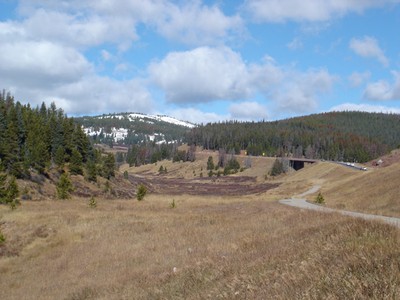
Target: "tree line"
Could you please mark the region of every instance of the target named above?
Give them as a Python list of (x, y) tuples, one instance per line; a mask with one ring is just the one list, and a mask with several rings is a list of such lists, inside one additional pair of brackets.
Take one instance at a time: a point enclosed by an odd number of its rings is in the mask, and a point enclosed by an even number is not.
[(16, 178), (29, 179), (33, 171), (45, 175), (52, 169), (78, 175), (84, 175), (89, 181), (96, 181), (96, 176), (102, 176), (108, 178), (114, 176), (115, 160), (113, 154), (105, 155), (95, 149), (79, 124), (72, 118), (67, 117), (53, 102), (48, 108), (45, 103), (33, 109), (29, 104), (23, 105), (19, 102), (14, 100), (13, 96), (3, 90), (0, 94), (0, 172)]
[(389, 151), (398, 147), (400, 143), (400, 115), (392, 114), (357, 112), (331, 112), (270, 122), (242, 122), (234, 121), (206, 124), (192, 129), (187, 138), (189, 144), (201, 146), (205, 149), (214, 150), (224, 149), (228, 151), (233, 151), (238, 154), (242, 150), (246, 150), (248, 155), (289, 156), (319, 159), (365, 162), (387, 153)]

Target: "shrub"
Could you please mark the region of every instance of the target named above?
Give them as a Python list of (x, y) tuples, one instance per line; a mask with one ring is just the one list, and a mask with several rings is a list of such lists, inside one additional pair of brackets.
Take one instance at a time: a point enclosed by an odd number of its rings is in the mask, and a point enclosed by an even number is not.
[(136, 193), (137, 199), (138, 201), (142, 201), (144, 198), (147, 192), (147, 187), (142, 184), (140, 184), (137, 189), (137, 195)]
[(19, 204), (20, 206), (20, 201), (17, 199), (15, 199), (9, 203), (9, 205), (11, 209), (11, 210), (15, 210), (16, 209)]
[(2, 245), (6, 240), (6, 239), (2, 232), (0, 230), (0, 245)]
[(110, 182), (111, 181), (107, 180), (104, 186), (103, 191), (106, 193), (111, 193), (112, 189), (110, 183)]
[(240, 168), (240, 165), (238, 161), (234, 157), (229, 160), (224, 169), (224, 175), (228, 175), (230, 174), (237, 173)]
[(319, 192), (315, 200), (316, 203), (320, 204), (324, 204), (325, 202), (325, 200), (322, 194), (320, 193), (322, 192)]
[(124, 179), (128, 179), (129, 177), (128, 171), (124, 171), (124, 174), (123, 172)]
[(92, 208), (96, 208), (97, 206), (97, 202), (95, 198), (93, 197), (95, 196), (92, 196), (89, 201), (89, 207)]
[(176, 204), (174, 198), (170, 204), (170, 207), (171, 209), (176, 208)]

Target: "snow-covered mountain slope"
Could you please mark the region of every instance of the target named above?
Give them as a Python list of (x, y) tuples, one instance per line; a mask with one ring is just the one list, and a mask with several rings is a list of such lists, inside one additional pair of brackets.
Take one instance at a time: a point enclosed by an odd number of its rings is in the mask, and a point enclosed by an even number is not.
[(169, 143), (170, 142), (183, 141), (186, 133), (196, 126), (196, 125), (189, 122), (183, 121), (164, 115), (150, 115), (139, 113), (119, 113), (117, 114), (111, 114), (96, 116), (90, 116), (77, 118), (77, 121), (82, 124), (83, 128), (87, 135), (92, 136), (96, 141), (109, 143), (111, 142), (123, 144), (136, 144), (144, 142)]
[(122, 113), (120, 114), (112, 114), (93, 117), (94, 118), (116, 118), (121, 120), (124, 119), (128, 119), (131, 121), (139, 120), (145, 122), (149, 122), (149, 120), (153, 120), (160, 121), (180, 126), (182, 126), (190, 128), (194, 128), (196, 125), (192, 123), (186, 121), (182, 121), (175, 118), (164, 115), (152, 115), (137, 113)]

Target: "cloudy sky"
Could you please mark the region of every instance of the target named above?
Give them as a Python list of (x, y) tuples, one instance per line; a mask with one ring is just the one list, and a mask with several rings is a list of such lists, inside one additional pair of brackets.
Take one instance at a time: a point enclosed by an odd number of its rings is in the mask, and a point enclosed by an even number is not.
[(70, 116), (91, 115), (114, 112), (137, 112), (168, 115), (198, 123), (231, 119), (240, 120), (272, 120), (333, 110), (358, 110), (400, 113), (400, 0), (185, 0), (0, 0), (0, 89), (10, 90), (18, 101), (36, 106), (42, 102), (54, 102)]

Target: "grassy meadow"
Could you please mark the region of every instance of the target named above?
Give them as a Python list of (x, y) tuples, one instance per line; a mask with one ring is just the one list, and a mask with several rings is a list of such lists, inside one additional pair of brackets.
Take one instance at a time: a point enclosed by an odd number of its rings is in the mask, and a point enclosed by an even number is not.
[[(281, 186), (260, 194), (237, 196), (170, 195), (150, 193), (140, 202), (133, 199), (115, 199), (97, 198), (97, 208), (90, 208), (88, 198), (73, 197), (69, 200), (24, 201), (18, 209), (12, 210), (5, 206), (0, 206), (0, 229), (6, 240), (0, 244), (0, 283), (1, 299), (246, 299), (400, 299), (400, 248), (399, 229), (377, 222), (365, 221), (339, 215), (307, 211), (278, 204), (276, 200), (303, 192), (315, 184), (320, 184), (328, 205), (337, 206), (345, 191), (335, 194), (334, 190), (341, 184), (349, 191), (347, 197), (351, 199), (354, 182), (365, 185), (380, 172), (389, 173), (390, 169), (361, 172), (326, 163), (309, 166), (301, 171), (273, 179), (265, 177), (265, 168), (273, 164), (273, 159), (260, 160), (253, 169), (257, 182), (269, 181), (280, 182)], [(193, 173), (193, 164), (175, 164), (163, 162), (168, 169), (167, 177), (198, 177), (206, 161), (206, 157), (199, 160)], [(135, 169), (121, 168), (133, 174), (157, 175), (159, 164)], [(345, 203), (346, 207), (363, 210), (357, 201)], [(252, 171), (246, 170), (237, 176), (250, 176)]]

